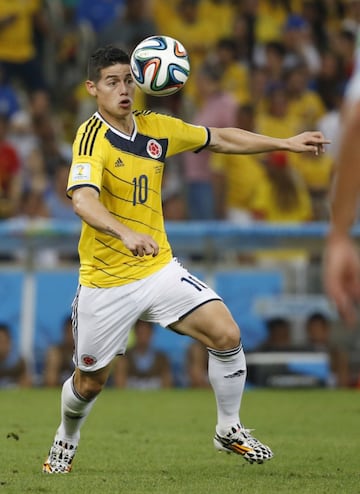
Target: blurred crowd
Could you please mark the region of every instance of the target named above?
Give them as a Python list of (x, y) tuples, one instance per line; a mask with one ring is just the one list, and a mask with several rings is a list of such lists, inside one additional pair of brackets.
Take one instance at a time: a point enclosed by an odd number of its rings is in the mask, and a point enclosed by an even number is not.
[[(316, 311), (306, 316), (301, 330), (305, 339), (300, 343), (294, 340), (294, 322), (290, 317), (276, 316), (266, 319), (266, 333), (263, 341), (247, 353), (248, 367), (248, 386), (286, 388), (360, 388), (360, 365), (358, 359), (353, 358), (359, 350), (360, 340), (352, 338), (351, 343), (338, 340), (334, 331), (334, 323), (327, 314)], [(159, 341), (156, 337), (157, 332), (170, 331), (138, 319), (130, 334), (126, 355), (118, 356), (115, 360), (107, 387), (146, 390), (172, 388), (210, 388), (207, 371), (208, 355), (206, 347), (198, 341), (189, 339), (184, 347), (168, 348), (159, 345)], [(60, 387), (74, 371), (73, 355), (74, 345), (72, 330), (71, 317), (67, 316), (63, 321), (62, 332), (57, 343), (50, 344), (40, 356), (35, 350), (35, 360), (32, 365), (20, 355), (11, 333), (11, 328), (8, 324), (0, 323), (0, 388), (25, 387)]]
[(135, 108), (148, 108), (178, 116), (189, 122), (213, 126), (238, 126), (244, 129), (284, 138), (305, 130), (320, 129), (332, 142), (321, 156), (278, 153), (253, 156), (232, 156), (186, 153), (173, 159), (166, 168), (164, 184), (164, 213), (168, 220), (223, 219), (246, 223), (259, 220), (273, 222), (301, 222), (327, 219), (327, 196), (335, 158), (342, 97), (353, 68), (353, 56), (360, 13), (360, 0), (26, 0), (0, 1), (0, 220), (16, 217), (35, 218), (75, 219), (70, 202), (64, 195), (67, 173), (71, 160), (71, 143), (79, 124), (95, 110), (94, 102), (87, 94), (84, 87), (88, 55), (98, 46), (111, 43), (131, 52), (139, 41), (152, 34), (169, 35), (181, 41), (190, 54), (191, 75), (184, 89), (172, 96), (160, 98), (148, 97), (138, 91)]

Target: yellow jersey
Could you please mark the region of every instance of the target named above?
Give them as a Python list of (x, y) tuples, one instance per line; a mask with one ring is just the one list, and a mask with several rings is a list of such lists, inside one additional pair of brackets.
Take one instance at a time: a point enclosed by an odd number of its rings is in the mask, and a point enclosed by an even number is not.
[(211, 167), (214, 173), (219, 173), (224, 175), (225, 179), (225, 192), (226, 208), (243, 209), (250, 211), (254, 195), (255, 195), (260, 183), (267, 179), (265, 172), (261, 163), (262, 155), (249, 154), (245, 155), (227, 154), (221, 154), (217, 153), (212, 155), (211, 160)]
[(29, 61), (35, 56), (35, 47), (33, 41), (33, 15), (40, 10), (41, 3), (40, 0), (2, 0), (0, 3), (0, 19), (4, 21), (9, 20), (0, 31), (0, 59), (7, 62), (22, 63)]
[(83, 221), (79, 245), (80, 269), (80, 284), (89, 287), (110, 287), (122, 285), (142, 279), (159, 270), (171, 260), (172, 254), (165, 230), (162, 208), (161, 187), (165, 158), (186, 151), (199, 151), (209, 143), (210, 135), (207, 128), (186, 123), (179, 119), (149, 111), (133, 111), (134, 130), (131, 136), (122, 133), (106, 122), (98, 112), (80, 126), (73, 145), (73, 159), (69, 175), (67, 192), (70, 198), (74, 189), (83, 186), (93, 187), (99, 191), (99, 199), (104, 205), (119, 221), (137, 232), (151, 235), (159, 246), (159, 253), (156, 257), (148, 256), (141, 257), (133, 255), (120, 240), (100, 232)]

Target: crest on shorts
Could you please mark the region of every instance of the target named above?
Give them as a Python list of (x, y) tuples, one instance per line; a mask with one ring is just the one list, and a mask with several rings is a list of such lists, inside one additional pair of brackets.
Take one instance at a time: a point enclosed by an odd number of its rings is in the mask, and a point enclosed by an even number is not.
[(152, 158), (157, 159), (161, 156), (162, 152), (162, 147), (159, 142), (158, 142), (154, 139), (150, 139), (147, 144), (146, 151), (147, 149), (147, 152)]
[(88, 354), (83, 354), (81, 357), (81, 359), (82, 363), (86, 366), (90, 366), (94, 365), (97, 361), (96, 357)]

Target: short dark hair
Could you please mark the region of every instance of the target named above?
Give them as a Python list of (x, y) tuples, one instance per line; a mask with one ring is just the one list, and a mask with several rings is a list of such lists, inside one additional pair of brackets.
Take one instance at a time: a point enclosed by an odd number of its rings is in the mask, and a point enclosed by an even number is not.
[(9, 338), (10, 336), (10, 328), (8, 324), (4, 322), (1, 321), (0, 324), (0, 331), (3, 332), (8, 335)]
[(130, 58), (127, 52), (119, 48), (112, 45), (107, 45), (107, 46), (99, 48), (90, 56), (88, 64), (88, 79), (92, 81), (96, 82), (100, 79), (101, 75), (101, 70), (112, 65), (119, 64), (130, 64)]
[(310, 314), (307, 319), (306, 322), (307, 327), (310, 324), (314, 322), (319, 322), (325, 324), (323, 325), (327, 325), (329, 323), (329, 319), (324, 313), (320, 312), (315, 312), (311, 314)]
[(290, 322), (287, 318), (279, 316), (275, 316), (266, 320), (266, 325), (269, 332), (271, 332), (279, 328), (280, 327), (290, 327)]

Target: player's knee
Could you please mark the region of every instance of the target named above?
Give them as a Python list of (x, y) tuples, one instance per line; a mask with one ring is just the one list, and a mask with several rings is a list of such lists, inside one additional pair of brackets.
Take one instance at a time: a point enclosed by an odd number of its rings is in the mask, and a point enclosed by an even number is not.
[(104, 386), (104, 384), (100, 383), (100, 382), (87, 380), (86, 382), (81, 385), (79, 392), (82, 397), (89, 401), (96, 397), (102, 390)]
[(233, 325), (227, 327), (227, 328), (217, 332), (213, 337), (213, 348), (220, 350), (225, 350), (237, 347), (239, 345), (240, 337), (240, 330), (238, 326), (234, 323)]
[(80, 396), (89, 401), (96, 397), (102, 390), (106, 382), (106, 378), (99, 375), (94, 375), (87, 373), (83, 373), (79, 372), (75, 374), (75, 382), (74, 380), (75, 387)]

